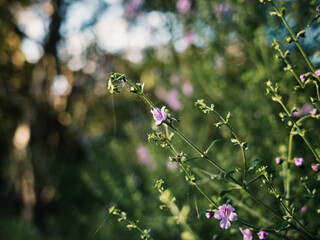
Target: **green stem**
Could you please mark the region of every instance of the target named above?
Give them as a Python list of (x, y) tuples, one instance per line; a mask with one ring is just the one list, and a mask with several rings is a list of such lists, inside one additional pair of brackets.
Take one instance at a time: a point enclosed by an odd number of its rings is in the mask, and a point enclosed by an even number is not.
[(259, 179), (259, 178), (263, 177), (260, 175), (256, 177), (249, 181), (246, 186), (248, 186)]
[(200, 154), (201, 158), (205, 158), (206, 159), (214, 166), (224, 174), (227, 175), (227, 171), (223, 169), (220, 165), (216, 163), (206, 154), (201, 150), (193, 143), (179, 130), (176, 127), (169, 123), (168, 125), (187, 143), (197, 152)]
[[(277, 199), (281, 206), (286, 212), (287, 214), (288, 215), (293, 219), (296, 224), (300, 226), (300, 228), (297, 228), (297, 227), (293, 225), (296, 230), (303, 234), (304, 234), (307, 239), (313, 239), (313, 237), (311, 233), (298, 221), (287, 207), (283, 201), (281, 197), (276, 196), (276, 194), (275, 195), (276, 199)], [(267, 181), (269, 186), (273, 193), (276, 193), (278, 193), (277, 192), (273, 186), (269, 178), (270, 177), (265, 176), (265, 178)]]
[(274, 209), (268, 206), (261, 201), (257, 198), (256, 198), (254, 194), (253, 194), (247, 189), (244, 190), (250, 195), (253, 200), (267, 209), (277, 217), (277, 218), (282, 220), (282, 216), (277, 213)]
[(279, 12), (277, 8), (274, 4), (275, 3), (271, 2), (272, 5), (274, 10), (276, 11), (278, 15), (281, 19), (289, 32), (294, 42), (295, 42), (301, 53), (307, 63), (309, 67), (312, 72), (315, 72), (315, 69), (313, 65), (309, 59), (307, 55), (298, 41), (296, 37), (288, 23), (284, 17), (282, 13)]
[(294, 221), (295, 223), (296, 221), (297, 225), (299, 225), (301, 229), (297, 228), (296, 229), (302, 233), (308, 238), (306, 239), (314, 239), (311, 233), (309, 233), (309, 231), (298, 221), (287, 207), (283, 202), (281, 199), (278, 199), (280, 203), (280, 204), (285, 210), (288, 214)]
[(244, 147), (241, 143), (241, 141), (240, 139), (234, 130), (228, 122), (226, 118), (225, 120), (218, 112), (213, 109), (212, 110), (224, 123), (229, 129), (234, 137), (235, 137), (238, 142), (239, 145), (241, 149), (243, 161), (243, 185), (246, 186), (246, 182), (247, 166), (247, 160), (245, 152), (245, 148)]
[(285, 111), (288, 117), (290, 117), (292, 122), (293, 122), (295, 128), (298, 130), (299, 134), (305, 142), (309, 148), (310, 150), (313, 154), (318, 162), (320, 162), (320, 158), (314, 149), (309, 141), (305, 135), (304, 131), (303, 133), (302, 131), (297, 123), (290, 112), (288, 110), (281, 100), (277, 94), (274, 95), (278, 98), (279, 105), (280, 104)]
[(125, 76), (126, 81), (128, 81), (134, 88), (137, 91), (138, 95), (139, 95), (149, 104), (152, 109), (156, 108), (155, 107), (155, 106), (144, 93), (145, 92), (141, 91), (142, 90), (138, 87), (137, 86), (131, 79)]
[[(200, 192), (209, 202), (213, 204), (216, 209), (218, 208), (218, 204), (215, 203), (205, 192), (197, 183), (193, 182), (192, 184), (196, 186), (196, 187)], [(188, 172), (183, 163), (180, 162), (179, 164), (182, 168), (189, 179), (191, 179), (191, 175)]]
[[(166, 120), (164, 123), (174, 130), (182, 139), (192, 147), (195, 151), (199, 153), (201, 157), (208, 160), (209, 162), (223, 173), (239, 186), (247, 192), (255, 201), (269, 210), (276, 216), (280, 218), (282, 217), (274, 210), (266, 205), (255, 197), (249, 190), (244, 187), (235, 179), (229, 174), (220, 166), (216, 163), (206, 154), (201, 150), (193, 143), (181, 132), (174, 126), (172, 125), (170, 121)], [(155, 106), (140, 89), (129, 78), (125, 77), (127, 81), (131, 84), (139, 95), (153, 108), (155, 108)], [(211, 203), (217, 207), (217, 205), (201, 188), (198, 184), (194, 184), (197, 188)], [(183, 169), (189, 178), (190, 177), (191, 177), (187, 171), (182, 163), (180, 163)], [(178, 153), (173, 149), (172, 149), (175, 153), (176, 154)], [(233, 129), (231, 128), (233, 132), (234, 133)]]
[(285, 163), (284, 168), (286, 179), (285, 189), (286, 193), (286, 198), (289, 199), (290, 197), (290, 189), (291, 175), (291, 171), (290, 167), (291, 163), (290, 164), (292, 157), (292, 150), (293, 136), (294, 136), (291, 131), (289, 138), (288, 147), (288, 152), (287, 161)]

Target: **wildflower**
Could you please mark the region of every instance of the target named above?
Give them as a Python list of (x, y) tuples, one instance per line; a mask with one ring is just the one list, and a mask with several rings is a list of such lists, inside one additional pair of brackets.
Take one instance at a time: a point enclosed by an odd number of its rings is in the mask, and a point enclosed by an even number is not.
[(306, 79), (305, 75), (303, 74), (299, 76), (301, 77), (300, 78), (301, 82), (304, 82)]
[(300, 108), (297, 108), (295, 112), (292, 114), (296, 117), (303, 116), (301, 115), (306, 115), (311, 114), (309, 113), (313, 111), (313, 107), (312, 104), (308, 103), (304, 105), (303, 106), (300, 110)]
[(280, 157), (276, 157), (275, 160), (276, 164), (280, 165), (280, 163), (281, 165), (283, 161)]
[(191, 7), (191, 1), (189, 0), (178, 0), (178, 2), (176, 4), (177, 9), (179, 13), (185, 14), (188, 13)]
[(313, 108), (311, 113), (312, 115), (316, 115), (317, 113), (317, 109), (315, 108)]
[(304, 163), (304, 162), (303, 158), (295, 158), (295, 165), (299, 167), (302, 167)]
[(179, 94), (177, 90), (170, 90), (167, 94), (165, 101), (168, 104), (170, 108), (177, 111), (183, 109), (183, 105), (179, 99)]
[(228, 205), (224, 204), (220, 206), (219, 205), (219, 210), (214, 213), (214, 218), (218, 219), (219, 220), (221, 219), (220, 223), (220, 227), (224, 229), (228, 229), (231, 225), (230, 221), (236, 221), (237, 219), (237, 214), (232, 211), (236, 210), (229, 204)]
[(312, 165), (312, 167), (311, 167), (313, 171), (318, 172), (319, 170), (319, 165)]
[(213, 217), (214, 213), (210, 210), (207, 210), (205, 215), (207, 219), (208, 218), (209, 219)]
[[(320, 77), (320, 69), (319, 69), (315, 71), (316, 76), (319, 77)], [(320, 14), (320, 4), (318, 7), (318, 11)]]
[(243, 240), (252, 240), (252, 234), (250, 230), (251, 229), (245, 229), (243, 230), (240, 226), (239, 228), (240, 230), (243, 235)]
[(138, 157), (140, 161), (140, 163), (145, 165), (149, 168), (152, 169), (154, 165), (152, 160), (149, 154), (148, 150), (146, 146), (139, 146), (137, 150), (136, 151)]
[(317, 12), (320, 13), (320, 4), (319, 4), (316, 9)]
[(189, 82), (185, 83), (182, 85), (182, 91), (185, 95), (189, 96), (192, 95), (193, 91), (193, 85)]
[(307, 212), (308, 208), (306, 205), (301, 208), (301, 212), (303, 213)]
[(256, 234), (259, 236), (259, 239), (266, 239), (268, 235), (268, 233), (264, 231), (260, 231)]
[(153, 117), (156, 122), (156, 126), (162, 125), (160, 124), (167, 119), (167, 113), (165, 112), (165, 108), (167, 107), (163, 106), (161, 109), (161, 110), (158, 108), (154, 108), (151, 112), (153, 115)]

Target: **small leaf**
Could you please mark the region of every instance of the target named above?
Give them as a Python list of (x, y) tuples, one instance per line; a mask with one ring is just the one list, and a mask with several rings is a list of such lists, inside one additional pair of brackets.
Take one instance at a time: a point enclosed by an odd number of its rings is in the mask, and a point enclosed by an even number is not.
[(252, 170), (257, 166), (260, 161), (259, 159), (255, 159), (250, 165), (247, 171), (251, 171)]
[(285, 41), (287, 41), (289, 43), (293, 42), (292, 41), (292, 37), (291, 36), (287, 36), (286, 38), (285, 36)]
[(272, 11), (268, 13), (272, 16), (277, 16), (279, 14), (276, 12)]
[(289, 222), (286, 220), (282, 221), (281, 221), (274, 224), (268, 227), (268, 229), (275, 230), (273, 231), (278, 232), (287, 228), (288, 228)]
[(307, 27), (311, 27), (310, 26), (312, 23), (320, 18), (320, 14), (318, 14), (315, 18), (311, 20), (311, 21), (307, 26)]
[(222, 140), (220, 139), (215, 139), (215, 140), (211, 142), (208, 148), (206, 149), (205, 154), (207, 154), (211, 147), (215, 146), (213, 145), (220, 141)]
[(299, 203), (295, 203), (292, 205), (292, 209), (293, 213), (298, 212), (303, 206), (303, 204)]
[(285, 7), (281, 6), (283, 7), (280, 7), (278, 10), (282, 16), (283, 15), (285, 14)]
[(305, 30), (301, 30), (301, 31), (297, 33), (297, 40), (300, 36), (301, 37), (305, 38), (305, 33), (306, 31)]
[(230, 175), (238, 171), (234, 170), (233, 171), (227, 172), (226, 176)]

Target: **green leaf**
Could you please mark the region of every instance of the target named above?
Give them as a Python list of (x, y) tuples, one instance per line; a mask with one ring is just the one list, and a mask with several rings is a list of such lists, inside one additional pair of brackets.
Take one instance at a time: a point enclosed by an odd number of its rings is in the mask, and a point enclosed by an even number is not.
[(273, 231), (278, 232), (287, 228), (288, 228), (289, 222), (287, 220), (283, 220), (283, 221), (278, 222), (268, 227), (268, 229), (275, 230)]
[(250, 165), (247, 171), (251, 171), (252, 170), (257, 166), (260, 161), (259, 159), (255, 159)]
[(292, 204), (292, 209), (293, 213), (298, 212), (303, 206), (303, 204), (299, 203), (296, 203)]
[(297, 40), (300, 36), (301, 37), (305, 38), (305, 33), (306, 31), (305, 30), (301, 30), (301, 31), (297, 33)]
[(220, 139), (215, 139), (215, 140), (211, 142), (208, 148), (206, 149), (205, 154), (207, 154), (211, 147), (215, 145), (213, 144), (215, 144), (220, 141), (222, 140)]

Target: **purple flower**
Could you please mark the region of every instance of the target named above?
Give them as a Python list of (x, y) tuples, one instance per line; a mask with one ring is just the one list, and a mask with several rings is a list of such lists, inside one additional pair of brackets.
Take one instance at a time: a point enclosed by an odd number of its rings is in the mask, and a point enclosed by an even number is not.
[(141, 13), (143, 12), (140, 9), (142, 5), (143, 1), (144, 0), (132, 0), (126, 4), (125, 7), (126, 16), (130, 19), (132, 19), (134, 18)]
[(189, 96), (192, 95), (193, 91), (193, 85), (189, 82), (185, 83), (182, 85), (182, 91), (185, 95)]
[(224, 229), (228, 229), (231, 225), (230, 221), (236, 221), (237, 219), (237, 214), (232, 211), (236, 210), (229, 204), (228, 205), (224, 204), (220, 206), (219, 205), (219, 210), (214, 213), (214, 218), (218, 219), (219, 220), (221, 219), (220, 223), (220, 227)]
[(259, 231), (257, 234), (260, 240), (261, 239), (267, 239), (268, 233), (264, 231)]
[(297, 117), (304, 115), (308, 115), (312, 110), (313, 112), (313, 108), (312, 104), (308, 103), (304, 105), (301, 109), (297, 108), (297, 110), (292, 114), (296, 117)]
[(166, 99), (164, 99), (167, 103), (171, 109), (178, 111), (179, 110), (183, 109), (183, 105), (179, 99), (179, 95), (178, 91), (174, 89), (175, 90), (170, 90), (167, 94)]
[(140, 161), (140, 163), (145, 165), (150, 169), (154, 168), (153, 167), (153, 163), (148, 151), (147, 147), (145, 146), (139, 146), (137, 150), (136, 151), (138, 157)]
[(318, 172), (319, 170), (319, 165), (312, 165), (312, 167), (311, 167), (313, 171)]
[(317, 113), (317, 109), (315, 108), (314, 107), (311, 113), (312, 115), (316, 115)]
[(183, 105), (181, 101), (179, 99), (179, 93), (176, 89), (170, 90), (168, 93), (165, 89), (161, 88), (157, 88), (155, 92), (156, 96), (160, 99), (162, 100), (169, 105), (170, 109), (177, 111), (183, 109)]
[(167, 113), (165, 112), (165, 108), (167, 107), (163, 106), (161, 109), (161, 110), (158, 108), (154, 108), (151, 112), (153, 115), (153, 117), (156, 122), (156, 126), (158, 126), (162, 124), (162, 122), (166, 120), (167, 118)]
[(320, 13), (320, 4), (319, 4), (316, 9), (317, 12)]
[(275, 160), (276, 164), (280, 165), (280, 163), (281, 165), (283, 161), (282, 160), (280, 157), (276, 157)]
[(310, 114), (310, 113), (313, 109), (313, 105), (309, 103), (308, 103), (304, 105), (301, 110), (302, 110), (303, 115), (306, 115)]
[(250, 230), (251, 229), (245, 229), (243, 230), (240, 226), (239, 228), (240, 230), (243, 235), (243, 240), (252, 240), (252, 234)]
[(176, 4), (177, 9), (179, 13), (185, 14), (188, 13), (191, 7), (191, 1), (189, 0), (178, 0), (178, 2)]
[(304, 163), (304, 162), (303, 158), (295, 158), (295, 165), (299, 167), (302, 167)]
[[(319, 77), (320, 77), (320, 69), (319, 69), (315, 71), (316, 76)], [(318, 7), (318, 11), (320, 14), (320, 4)]]
[(301, 77), (300, 78), (301, 82), (303, 82), (307, 79), (306, 78), (304, 74), (299, 76)]
[(209, 219), (213, 217), (214, 213), (210, 210), (207, 210), (205, 215), (207, 219), (208, 218)]
[(303, 213), (307, 212), (308, 208), (306, 205), (301, 208), (301, 212)]

